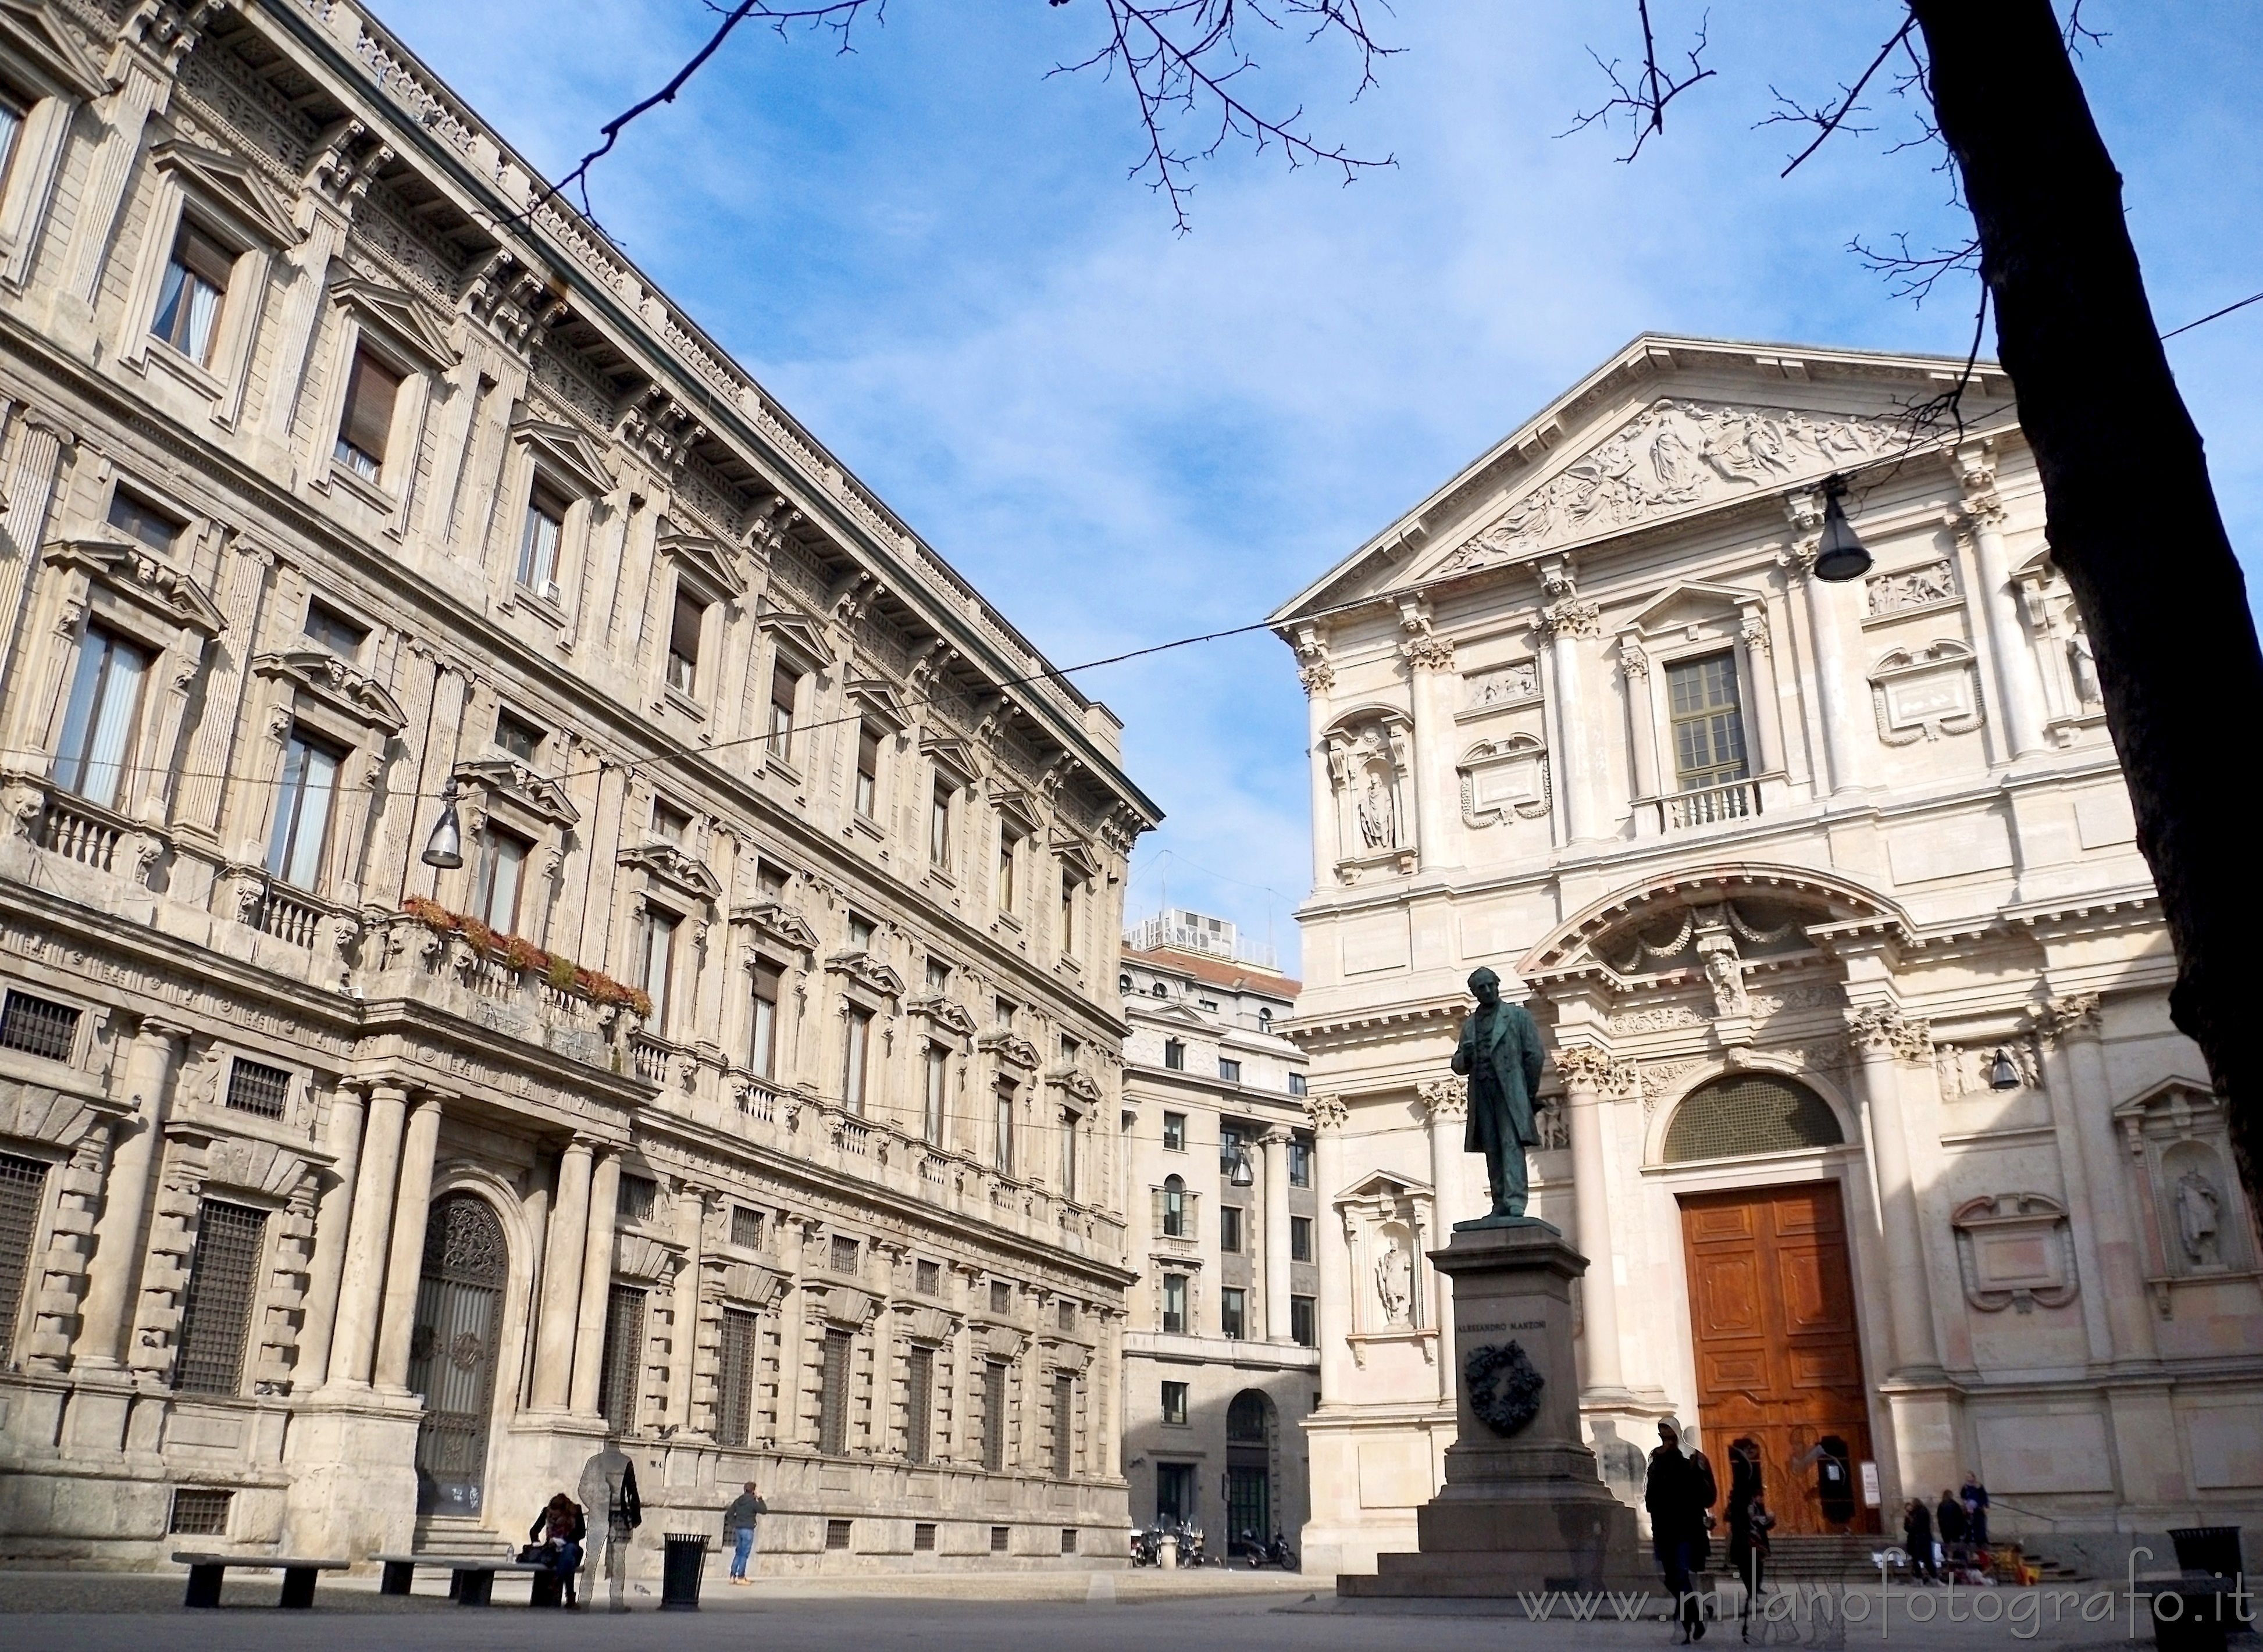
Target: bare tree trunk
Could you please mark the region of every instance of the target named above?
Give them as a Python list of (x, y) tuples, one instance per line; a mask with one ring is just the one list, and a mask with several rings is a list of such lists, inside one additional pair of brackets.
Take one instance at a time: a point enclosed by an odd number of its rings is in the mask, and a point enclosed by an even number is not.
[(2238, 800), (2263, 703), (2263, 666), (2241, 573), (2216, 505), (2201, 439), (2171, 374), (2124, 219), (2120, 177), (2094, 124), (2049, 0), (1909, 0), (1929, 50), (1932, 100), (1978, 230), (1984, 277), (1996, 308), (2000, 358), (2017, 391), (2021, 423), (2039, 462), (2053, 556), (2067, 578), (2095, 652), (2108, 723), (2135, 803), (2138, 844), (2156, 877), (2180, 971), (2171, 1001), (2175, 1025), (2199, 1044), (2229, 1107), (2234, 1142), (2250, 1193), (2263, 1191), (2263, 1105), (2253, 1024), (2239, 1032), (2253, 999), (2241, 989), (2242, 952), (2259, 932), (2255, 823)]

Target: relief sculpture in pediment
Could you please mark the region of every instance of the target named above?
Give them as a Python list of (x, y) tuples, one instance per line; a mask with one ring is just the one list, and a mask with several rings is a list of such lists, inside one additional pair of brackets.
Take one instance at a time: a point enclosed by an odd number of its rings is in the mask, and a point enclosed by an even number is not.
[(1645, 517), (1678, 508), (1706, 504), (1804, 476), (1819, 476), (1889, 450), (1895, 429), (1890, 420), (1819, 415), (1795, 409), (1661, 400), (1645, 410), (1604, 441), (1515, 501), (1506, 514), (1450, 553), (1429, 574), (1437, 576), (1488, 566), (1529, 551), (1631, 525)]

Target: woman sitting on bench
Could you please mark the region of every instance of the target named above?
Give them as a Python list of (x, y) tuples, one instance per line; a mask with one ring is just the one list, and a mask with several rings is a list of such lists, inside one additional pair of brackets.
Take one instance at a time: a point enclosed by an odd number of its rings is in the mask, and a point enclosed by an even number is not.
[(560, 1604), (566, 1610), (578, 1609), (576, 1578), (582, 1556), (587, 1529), (584, 1511), (561, 1490), (548, 1503), (530, 1529), (530, 1540), (544, 1547), (560, 1584)]

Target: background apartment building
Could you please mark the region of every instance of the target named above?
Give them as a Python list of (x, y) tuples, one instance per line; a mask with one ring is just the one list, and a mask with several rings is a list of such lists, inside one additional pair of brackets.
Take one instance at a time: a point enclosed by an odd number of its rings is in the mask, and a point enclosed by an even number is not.
[(1313, 1141), (1306, 1127), (1303, 1054), (1273, 1028), (1293, 1013), (1298, 984), (1275, 970), (1269, 951), (1247, 946), (1226, 921), (1173, 908), (1128, 934), (1118, 984), (1127, 1024), (1123, 1151), (1137, 1281), (1131, 1294), (1124, 1354), (1124, 1455), (1134, 1523), (1174, 1519), (1203, 1527), (1214, 1558), (1244, 1531), (1299, 1533), (1311, 1496), (1303, 1420), (1319, 1403)]
[(763, 1553), (791, 1565), (1119, 1555), (1128, 1513), (1117, 1449), (1124, 1285), (1116, 970), (1125, 850), (1157, 814), (1119, 768), (1119, 725), (1064, 683), (1016, 631), (358, 4), (25, 2), (0, 10), (0, 1553), (144, 1563), (188, 1538), (322, 1555), (508, 1543), (610, 1437), (636, 1461), (652, 1533), (697, 1528), (748, 1477), (770, 1502)]

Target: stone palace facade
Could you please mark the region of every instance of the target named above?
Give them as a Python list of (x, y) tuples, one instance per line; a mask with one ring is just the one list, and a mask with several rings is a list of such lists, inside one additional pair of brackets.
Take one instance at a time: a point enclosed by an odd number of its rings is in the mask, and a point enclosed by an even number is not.
[[(1606, 1475), (1631, 1499), (1659, 1417), (1696, 1424), (1717, 1466), (1739, 1434), (1756, 1439), (1785, 1530), (1823, 1531), (1813, 1454), (1834, 1450), (1878, 1491), (1854, 1526), (1897, 1531), (1898, 1503), (1980, 1475), (1995, 1497), (1997, 1532), (2050, 1532), (2052, 1549), (2108, 1551), (2129, 1532), (2238, 1519), (2263, 1507), (2263, 1321), (2256, 1234), (2201, 1057), (2168, 1020), (2173, 962), (2107, 729), (2087, 642), (2045, 540), (2043, 501), (2003, 374), (1984, 364), (1964, 398), (1963, 433), (1913, 435), (1907, 411), (1956, 383), (1959, 361), (1641, 337), (1274, 616), (1309, 691), (1315, 892), (1303, 911), (1305, 989), (1289, 1031), (1311, 1054), (1321, 1223), (1322, 1407), (1309, 1422), (1316, 1507), (1305, 1540), (1314, 1569), (1370, 1569), (1379, 1549), (1407, 1549), (1455, 1429), (1451, 1298), (1425, 1254), (1484, 1205), (1483, 1161), (1462, 1152), (1464, 1092), (1446, 1069), (1471, 969), (1488, 963), (1540, 1019), (1552, 1051), (1534, 1205), (1591, 1259), (1580, 1291), (1581, 1406)], [(1846, 583), (1814, 576), (1832, 475), (1875, 566)]]
[[(1121, 1555), (1128, 1508), (1117, 1446), (1126, 1285), (1117, 961), (1125, 852), (1157, 814), (1120, 768), (1117, 723), (1049, 671), (1024, 639), (352, 0), (11, 0), (0, 9), (0, 1558), (148, 1564), (183, 1539), (319, 1555), (508, 1544), (610, 1436), (632, 1454), (656, 1533), (704, 1528), (741, 1480), (761, 1480), (771, 1565), (1026, 1563)], [(425, 862), (445, 806), (461, 831), (460, 866)]]

